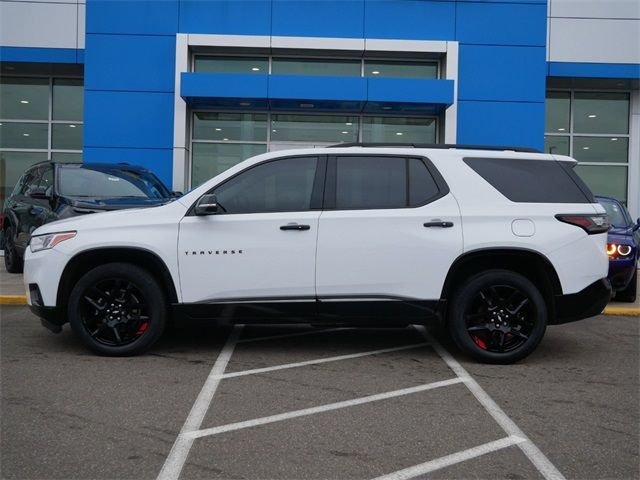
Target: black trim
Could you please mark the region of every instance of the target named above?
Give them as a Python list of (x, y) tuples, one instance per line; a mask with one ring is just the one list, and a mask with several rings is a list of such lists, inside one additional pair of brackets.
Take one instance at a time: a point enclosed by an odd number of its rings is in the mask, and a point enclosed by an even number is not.
[(61, 330), (61, 326), (68, 322), (63, 314), (62, 309), (58, 307), (50, 307), (34, 305), (28, 305), (32, 313), (39, 317), (43, 326), (55, 333), (59, 333)]
[(559, 295), (555, 297), (556, 309), (556, 317), (551, 324), (562, 324), (592, 317), (601, 314), (611, 297), (612, 290), (610, 282), (606, 277), (593, 283), (579, 292), (573, 294)]
[[(395, 154), (376, 154), (354, 153), (343, 153), (329, 156), (327, 166), (327, 175), (324, 206), (323, 210), (349, 211), (354, 210), (385, 210), (412, 209), (419, 208), (432, 203), (449, 194), (450, 190), (448, 185), (438, 170), (428, 158), (423, 156), (410, 156)], [(384, 157), (395, 158), (400, 161), (405, 160), (405, 167), (407, 178), (407, 185), (409, 181), (409, 160), (414, 159), (423, 163), (432, 177), (438, 189), (438, 193), (428, 199), (422, 203), (417, 205), (410, 205), (407, 198), (407, 205), (398, 207), (337, 208), (336, 204), (337, 192), (337, 159), (347, 157), (362, 157), (366, 158), (379, 157)], [(407, 188), (407, 197), (409, 193)]]
[(354, 295), (352, 296), (300, 297), (277, 297), (245, 299), (239, 298), (184, 304), (172, 304), (172, 310), (176, 323), (206, 322), (210, 324), (227, 325), (242, 323), (309, 323), (352, 324), (365, 325), (369, 324), (404, 325), (411, 323), (424, 323), (440, 320), (445, 309), (445, 302), (440, 300), (417, 300), (408, 298), (377, 295)]
[(324, 192), (325, 188), (325, 181), (327, 166), (327, 155), (322, 155), (318, 157), (312, 192), (310, 203), (310, 210), (321, 210), (323, 205)]
[(343, 148), (354, 147), (377, 148), (413, 148), (436, 149), (449, 149), (470, 150), (503, 151), (510, 151), (530, 153), (542, 153), (537, 149), (526, 147), (500, 146), (473, 145), (457, 144), (431, 144), (409, 143), (400, 143), (353, 142), (349, 143), (333, 144), (325, 148)]

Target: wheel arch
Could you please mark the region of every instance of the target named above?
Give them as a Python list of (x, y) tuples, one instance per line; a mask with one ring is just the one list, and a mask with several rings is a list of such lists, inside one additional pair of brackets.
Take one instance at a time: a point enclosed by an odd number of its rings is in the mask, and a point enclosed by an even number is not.
[(493, 269), (505, 269), (521, 274), (540, 287), (541, 292), (546, 301), (549, 312), (549, 318), (555, 318), (555, 304), (554, 297), (563, 294), (561, 284), (557, 272), (549, 259), (539, 252), (532, 250), (520, 248), (488, 248), (475, 250), (462, 254), (455, 260), (450, 268), (442, 288), (441, 299), (449, 300), (462, 280), (482, 271)]
[(154, 252), (138, 247), (101, 247), (80, 252), (71, 258), (63, 270), (58, 287), (56, 305), (65, 306), (73, 287), (86, 272), (98, 266), (110, 263), (129, 263), (141, 267), (150, 273), (158, 280), (169, 303), (178, 303), (176, 287), (170, 272), (164, 261)]

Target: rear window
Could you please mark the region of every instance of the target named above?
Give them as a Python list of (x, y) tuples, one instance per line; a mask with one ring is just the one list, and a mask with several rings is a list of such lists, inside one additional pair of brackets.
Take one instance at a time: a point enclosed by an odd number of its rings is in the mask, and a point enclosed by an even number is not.
[(570, 162), (560, 162), (544, 160), (533, 160), (485, 158), (474, 158), (466, 157), (464, 162), (503, 195), (513, 202), (540, 203), (595, 203), (593, 196), (571, 167)]

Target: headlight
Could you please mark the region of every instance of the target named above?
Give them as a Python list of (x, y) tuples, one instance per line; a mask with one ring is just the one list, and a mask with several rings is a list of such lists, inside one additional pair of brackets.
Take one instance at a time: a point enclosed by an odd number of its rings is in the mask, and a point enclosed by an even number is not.
[(625, 257), (631, 254), (633, 248), (629, 245), (607, 244), (607, 253), (609, 257)]
[(49, 234), (39, 235), (31, 237), (30, 244), (30, 248), (33, 253), (44, 250), (53, 248), (58, 244), (64, 241), (75, 237), (77, 232), (72, 231), (70, 232), (62, 232)]

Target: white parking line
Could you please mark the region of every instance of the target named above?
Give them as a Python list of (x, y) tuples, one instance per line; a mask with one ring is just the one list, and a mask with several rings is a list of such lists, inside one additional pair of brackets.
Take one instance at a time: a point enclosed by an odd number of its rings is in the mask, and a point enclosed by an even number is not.
[(462, 379), (467, 387), (485, 409), (503, 429), (510, 436), (516, 436), (525, 440), (517, 445), (544, 477), (548, 480), (565, 480), (565, 478), (560, 472), (540, 450), (510, 418), (484, 390), (452, 356), (429, 334), (424, 326), (414, 326), (432, 346), (438, 354), (455, 374)]
[(417, 465), (375, 478), (374, 480), (408, 480), (450, 466), (496, 451), (525, 442), (526, 440), (517, 436), (510, 436), (496, 441), (490, 442), (462, 451)]
[(246, 343), (259, 341), (270, 340), (285, 338), (318, 334), (327, 332), (331, 332), (347, 330), (353, 330), (352, 328), (340, 327), (341, 328), (321, 329), (317, 329), (294, 333), (275, 335), (271, 336), (257, 337), (248, 338), (239, 340), (237, 343)]
[(231, 378), (268, 372), (299, 367), (338, 361), (380, 354), (417, 348), (428, 345), (427, 341), (422, 343), (414, 344), (391, 348), (363, 352), (323, 358), (300, 362), (273, 366), (228, 373), (223, 374), (221, 378)]
[(206, 414), (226, 368), (242, 330), (242, 325), (235, 326), (222, 349), (189, 414), (156, 480), (177, 480), (180, 474), (193, 443), (193, 438), (184, 434), (199, 429)]
[(407, 395), (415, 393), (452, 385), (464, 382), (463, 378), (457, 377), (455, 378), (417, 386), (349, 400), (284, 413), (220, 426), (201, 430), (181, 433), (181, 436), (192, 439), (233, 431), (286, 420), (363, 404)]

